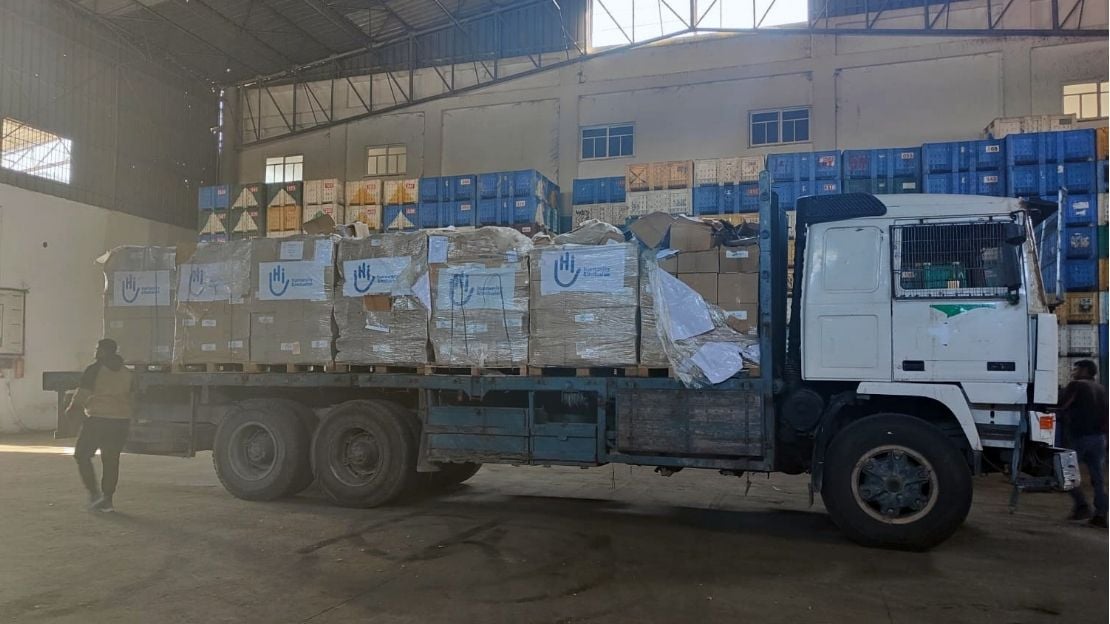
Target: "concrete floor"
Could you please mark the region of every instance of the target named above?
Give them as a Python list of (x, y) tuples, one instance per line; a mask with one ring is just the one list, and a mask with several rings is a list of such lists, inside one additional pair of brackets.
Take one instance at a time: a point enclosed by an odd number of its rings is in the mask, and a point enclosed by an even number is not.
[(744, 480), (690, 470), (665, 479), (644, 468), (610, 467), (591, 469), (486, 467), (467, 484), (447, 494), (374, 510), (332, 508), (316, 491), (279, 503), (251, 503), (232, 498), (218, 484), (207, 453), (195, 459), (125, 456), (115, 515), (87, 513), (72, 459), (45, 436), (0, 439), (0, 622), (255, 622), (572, 623), (717, 622), (1107, 622), (1107, 532), (1062, 522), (1069, 504), (1063, 495), (1026, 495), (1016, 515), (1006, 512), (1008, 491), (998, 477), (979, 479), (971, 519), (955, 537), (928, 554), (863, 549), (844, 540), (817, 503), (810, 509), (803, 477), (754, 477), (746, 497)]

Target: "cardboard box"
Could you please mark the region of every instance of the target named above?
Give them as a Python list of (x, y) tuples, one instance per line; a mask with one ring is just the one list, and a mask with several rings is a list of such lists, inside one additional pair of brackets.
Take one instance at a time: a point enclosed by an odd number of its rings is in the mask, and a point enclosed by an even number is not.
[(693, 252), (709, 250), (714, 248), (714, 228), (703, 221), (690, 218), (679, 218), (674, 221), (670, 228), (669, 248), (684, 252)]
[(258, 239), (251, 241), (250, 266), (251, 273), (250, 312), (250, 362), (263, 364), (326, 364), (332, 362), (334, 333), (332, 323), (335, 275), (335, 248), (338, 237), (299, 235), (280, 240)]
[(126, 363), (164, 365), (172, 363), (174, 332), (174, 308), (176, 285), (176, 252), (174, 247), (153, 247), (128, 246), (114, 248), (102, 258), (105, 277), (103, 337), (114, 339), (117, 343), (120, 355)]
[(1065, 310), (1064, 319), (1070, 323), (1097, 323), (1099, 318), (1099, 303), (1098, 292), (1070, 292), (1065, 294)]
[(431, 301), (428, 289), (427, 232), (419, 231), (411, 233), (374, 234), (363, 239), (341, 239), (338, 244), (337, 277), (334, 301), (334, 315), (337, 327), (336, 348), (336, 361), (351, 364), (373, 364), (413, 366), (429, 362), (428, 325)]
[(347, 183), (346, 188), (346, 206), (382, 205), (382, 193), (383, 181), (379, 179), (366, 179)]
[(403, 180), (385, 180), (383, 188), (383, 205), (413, 204), (417, 203), (418, 193), (418, 179), (405, 179)]
[(333, 203), (328, 204), (308, 205), (303, 209), (303, 222), (307, 223), (323, 215), (327, 215), (332, 219), (333, 223), (345, 223), (344, 205)]
[(724, 310), (726, 317), (726, 323), (728, 327), (741, 334), (756, 335), (758, 332), (758, 304), (739, 304)]
[(677, 278), (686, 284), (701, 296), (706, 303), (716, 305), (719, 297), (718, 288), (718, 275), (710, 273), (678, 273)]
[(350, 223), (361, 223), (366, 225), (369, 230), (381, 230), (382, 207), (378, 205), (360, 205), (358, 206), (347, 206), (345, 212), (345, 222)]
[(675, 219), (672, 215), (664, 212), (654, 212), (639, 218), (629, 225), (629, 229), (641, 243), (650, 249), (659, 247), (667, 236)]
[(759, 269), (759, 245), (754, 244), (732, 247), (720, 247), (719, 251), (720, 257), (720, 273), (757, 273)]
[(330, 179), (304, 181), (304, 205), (344, 204), (346, 200), (343, 182), (337, 179), (334, 178)]
[(741, 304), (757, 304), (759, 300), (759, 275), (755, 273), (722, 273), (717, 276), (717, 300), (721, 308), (726, 311), (734, 309)]
[(635, 242), (600, 245), (553, 245), (533, 250), (530, 256), (530, 334), (529, 364), (536, 366), (614, 366), (635, 364), (637, 341), (636, 313), (640, 296), (638, 246)]
[(626, 185), (626, 192), (646, 191), (651, 190), (650, 176), (651, 166), (649, 163), (627, 164), (625, 177)]
[(711, 273), (715, 274), (721, 272), (721, 259), (724, 251), (713, 249), (704, 251), (679, 253), (674, 256), (674, 262), (677, 273)]
[(430, 335), (436, 363), (447, 366), (510, 367), (526, 364), (529, 344), (529, 254), (533, 245), (528, 238), (514, 229), (501, 227), (485, 227), (470, 231), (435, 230), (428, 233), (428, 254), (432, 307)]
[(250, 309), (249, 305), (251, 272), (250, 265), (252, 240), (234, 240), (226, 243), (192, 245), (178, 244), (176, 253), (177, 275), (173, 361), (179, 365), (241, 363), (249, 362)]

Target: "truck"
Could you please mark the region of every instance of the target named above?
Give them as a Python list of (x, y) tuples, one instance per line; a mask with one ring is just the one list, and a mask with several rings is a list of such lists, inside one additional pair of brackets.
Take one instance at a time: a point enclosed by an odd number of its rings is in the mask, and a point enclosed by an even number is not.
[[(332, 501), (343, 506), (369, 508), (387, 504), (413, 488), (434, 488), (466, 481), (485, 464), (592, 466), (611, 464), (649, 466), (665, 477), (684, 469), (715, 470), (726, 476), (765, 473), (809, 474), (810, 496), (819, 495), (832, 520), (850, 539), (867, 546), (927, 550), (954, 534), (970, 511), (974, 475), (1004, 472), (1017, 491), (1068, 490), (1079, 483), (1075, 453), (1054, 447), (1056, 421), (1046, 410), (1057, 401), (1057, 325), (1042, 285), (1036, 225), (1045, 217), (1032, 201), (984, 196), (846, 194), (800, 198), (797, 203), (792, 296), (788, 296), (787, 218), (766, 174), (760, 179), (758, 365), (713, 386), (692, 388), (671, 377), (532, 374), (418, 374), (364, 371), (254, 372), (137, 371), (137, 410), (128, 451), (187, 455), (211, 449), (216, 475), (229, 493), (244, 500), (263, 501), (296, 495), (315, 481)], [(65, 395), (78, 384), (78, 372), (46, 372), (42, 388), (58, 393), (58, 436), (74, 435), (75, 425), (64, 417)]]

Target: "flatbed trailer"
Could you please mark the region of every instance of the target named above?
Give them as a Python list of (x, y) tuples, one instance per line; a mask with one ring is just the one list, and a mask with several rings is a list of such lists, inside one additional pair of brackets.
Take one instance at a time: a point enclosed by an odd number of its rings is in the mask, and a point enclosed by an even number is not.
[[(434, 487), (466, 480), (484, 464), (595, 466), (613, 463), (653, 466), (664, 476), (686, 468), (713, 469), (727, 475), (761, 472), (812, 473), (812, 491), (821, 494), (833, 519), (852, 539), (868, 545), (926, 549), (950, 536), (963, 521), (971, 505), (971, 474), (982, 471), (984, 454), (1010, 465), (1012, 476), (1033, 470), (1022, 488), (1068, 488), (1068, 457), (1032, 439), (1052, 434), (1034, 430), (1032, 385), (1008, 421), (992, 412), (989, 423), (971, 420), (975, 401), (953, 404), (952, 384), (881, 384), (857, 381), (807, 381), (802, 374), (803, 318), (797, 279), (791, 325), (786, 322), (787, 221), (764, 173), (760, 183), (759, 365), (714, 386), (692, 390), (675, 379), (610, 375), (464, 375), (337, 372), (137, 372), (138, 398), (129, 451), (190, 456), (211, 449), (216, 470), (227, 491), (246, 500), (270, 500), (298, 493), (315, 480), (336, 504), (367, 508), (388, 503), (411, 487)], [(842, 196), (849, 198), (810, 212), (813, 224), (884, 214), (883, 204), (869, 196)], [(74, 435), (77, 424), (65, 421), (65, 396), (79, 384), (80, 372), (45, 372), (42, 387), (58, 393), (59, 436)], [(806, 212), (800, 210), (796, 267), (804, 267)], [(1038, 327), (1049, 327), (1049, 319), (1037, 319)]]

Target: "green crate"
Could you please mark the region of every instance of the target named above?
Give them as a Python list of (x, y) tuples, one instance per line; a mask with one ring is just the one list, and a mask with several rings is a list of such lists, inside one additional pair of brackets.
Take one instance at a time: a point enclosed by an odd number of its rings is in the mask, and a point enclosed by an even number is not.
[(965, 288), (968, 284), (967, 273), (961, 263), (956, 262), (945, 264), (924, 264), (921, 270), (925, 289)]

